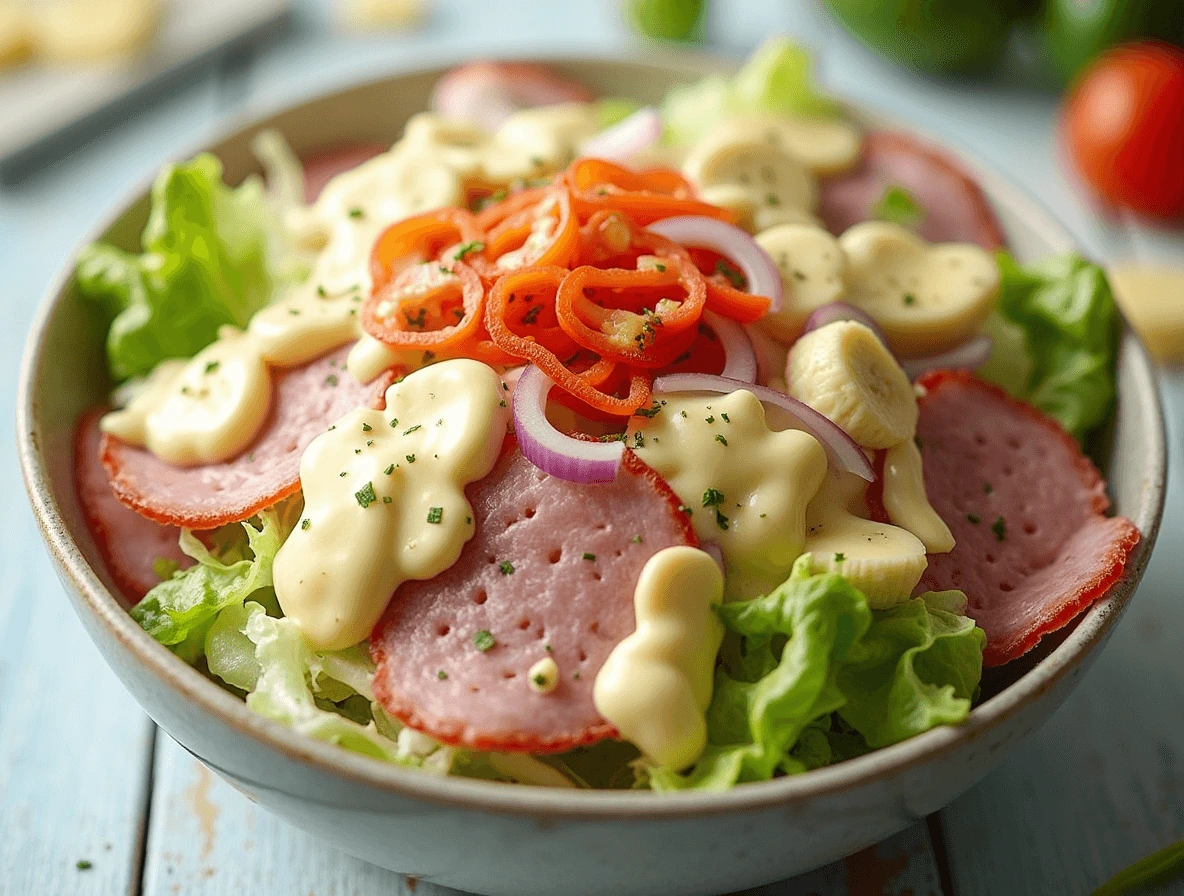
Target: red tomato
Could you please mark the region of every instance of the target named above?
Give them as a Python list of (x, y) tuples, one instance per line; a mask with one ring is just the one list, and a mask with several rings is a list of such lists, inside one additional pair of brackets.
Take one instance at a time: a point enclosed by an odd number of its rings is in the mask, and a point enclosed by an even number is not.
[(1167, 44), (1149, 42), (1118, 47), (1098, 57), (1075, 83), (1062, 110), (1062, 131), (1070, 157), (1083, 178), (1104, 199), (1115, 206), (1167, 220), (1184, 216), (1184, 52)]

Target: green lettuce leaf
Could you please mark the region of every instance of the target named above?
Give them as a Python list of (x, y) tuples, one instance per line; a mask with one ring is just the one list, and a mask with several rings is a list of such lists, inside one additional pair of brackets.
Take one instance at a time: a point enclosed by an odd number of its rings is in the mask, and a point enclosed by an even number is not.
[[(1023, 331), (1022, 342), (1013, 338), (997, 339), (992, 358), (980, 373), (1060, 422), (1079, 441), (1109, 416), (1115, 400), (1115, 362), (1119, 319), (1110, 286), (1102, 269), (1077, 255), (1069, 254), (1021, 266), (1009, 254), (1000, 252), (996, 257), (1002, 279), (998, 317)], [(1021, 380), (1016, 371), (1028, 371)]]
[(182, 550), (196, 561), (195, 565), (156, 585), (131, 611), (133, 618), (158, 641), (169, 646), (191, 662), (203, 651), (206, 637), (219, 613), (229, 606), (241, 607), (246, 600), (272, 585), (272, 564), (276, 553), (290, 532), (296, 516), (292, 501), (261, 512), (257, 518), (241, 523), (242, 536), (232, 537), (241, 527), (225, 527), (218, 531), (213, 552), (186, 529), (179, 540)]
[(816, 89), (813, 79), (813, 59), (808, 50), (784, 38), (773, 38), (758, 48), (741, 70), (731, 79), (714, 74), (699, 81), (671, 89), (661, 106), (667, 143), (692, 144), (726, 117), (743, 114), (767, 113), (814, 117), (834, 117), (839, 114), (839, 105)]
[(268, 263), (269, 237), (276, 228), (259, 179), (250, 179), (235, 190), (222, 184), (222, 164), (213, 155), (203, 154), (188, 162), (169, 165), (160, 174), (152, 187), (150, 215), (142, 236), (142, 254), (132, 254), (99, 242), (84, 248), (77, 262), (76, 279), (81, 294), (99, 304), (112, 319), (107, 338), (108, 365), (115, 380), (146, 374), (160, 361), (172, 357), (189, 357), (213, 341), (221, 325), (245, 326), (252, 314), (268, 302), (273, 287)]
[(717, 608), (729, 632), (707, 716), (709, 746), (691, 769), (647, 768), (652, 789), (725, 789), (739, 782), (770, 779), (777, 772), (793, 774), (827, 765), (912, 736), (940, 724), (957, 724), (966, 718), (980, 678), (985, 635), (963, 613), (966, 598), (959, 592), (930, 593), (883, 611), (871, 611), (865, 596), (836, 573), (810, 574), (809, 555), (798, 559), (788, 580), (769, 595)]
[(838, 671), (837, 684), (846, 701), (838, 711), (840, 718), (861, 735), (869, 747), (876, 748), (895, 743), (942, 724), (957, 724), (967, 717), (981, 674), (985, 634), (970, 618), (949, 609), (948, 593), (930, 593), (874, 614), (874, 621), (863, 638), (849, 653), (849, 662)]

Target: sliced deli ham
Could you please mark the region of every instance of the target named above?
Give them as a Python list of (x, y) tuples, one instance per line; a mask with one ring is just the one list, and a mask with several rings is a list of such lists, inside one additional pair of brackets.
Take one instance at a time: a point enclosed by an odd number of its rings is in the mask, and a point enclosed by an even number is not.
[[(698, 542), (676, 495), (657, 474), (627, 450), (618, 479), (608, 484), (582, 485), (544, 475), (512, 445), (490, 475), (466, 490), (475, 515), (476, 532), (453, 567), (430, 581), (405, 583), (398, 590), (371, 637), (371, 652), (377, 667), (373, 684), (377, 699), (394, 717), (446, 744), (496, 751), (558, 752), (615, 735), (615, 730), (596, 710), (591, 692), (597, 674), (612, 649), (635, 629), (634, 588), (645, 562), (662, 548)], [(558, 684), (552, 692), (542, 694), (531, 687), (529, 669), (548, 657), (558, 665)]]
[(104, 433), (99, 452), (114, 494), (128, 507), (157, 522), (194, 529), (208, 529), (247, 518), (295, 492), (299, 486), (299, 462), (304, 449), (317, 436), (345, 414), (367, 404), (380, 408), (386, 386), (392, 381), (389, 374), (368, 385), (359, 384), (344, 368), (349, 348), (345, 347), (297, 368), (273, 370), (273, 396), (269, 414), (253, 443), (238, 456), (227, 462), (191, 467), (175, 467), (143, 448), (134, 447)]
[(865, 135), (861, 163), (852, 171), (822, 181), (818, 213), (829, 230), (837, 235), (856, 223), (875, 217), (875, 207), (888, 187), (901, 186), (912, 196), (923, 211), (923, 216), (916, 229), (919, 235), (931, 243), (970, 242), (991, 250), (1002, 248), (1006, 241), (1001, 227), (986, 197), (969, 172), (948, 154), (913, 136), (889, 131), (872, 131)]
[(161, 580), (157, 570), (157, 560), (184, 569), (194, 562), (179, 549), (180, 530), (143, 517), (122, 504), (113, 493), (99, 456), (101, 435), (98, 422), (104, 411), (98, 407), (86, 413), (79, 422), (75, 443), (75, 484), (79, 502), (89, 529), (111, 578), (133, 605)]
[(924, 479), (930, 501), (954, 534), (956, 545), (951, 553), (930, 555), (919, 590), (961, 589), (968, 597), (968, 613), (988, 635), (984, 664), (998, 666), (1027, 652), (1045, 635), (1064, 626), (1117, 583), (1141, 535), (1127, 518), (1104, 516), (1109, 504), (1100, 474), (1063, 429), (1036, 410), (963, 371), (935, 371), (918, 380), (923, 389), (917, 433), (924, 464)]

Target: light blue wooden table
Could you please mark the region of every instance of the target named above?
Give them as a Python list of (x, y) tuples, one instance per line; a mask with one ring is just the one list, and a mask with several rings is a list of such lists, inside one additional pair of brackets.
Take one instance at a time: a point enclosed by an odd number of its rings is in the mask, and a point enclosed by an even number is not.
[[(425, 29), (413, 35), (360, 38), (327, 35), (321, 7), (303, 6), (291, 33), (254, 54), (189, 77), (183, 86), (39, 173), (0, 191), (0, 486), (9, 503), (0, 520), (0, 891), (15, 896), (78, 894), (326, 896), (445, 893), (346, 857), (278, 821), (218, 780), (155, 728), (104, 665), (83, 633), (50, 569), (25, 501), (13, 453), (13, 396), (25, 330), (46, 284), (93, 222), (160, 165), (238, 116), (330, 85), (439, 58), (526, 51), (622, 51), (633, 45), (614, 1), (439, 0)], [(1132, 860), (1184, 836), (1184, 518), (1178, 440), (1174, 438), (1166, 522), (1142, 588), (1107, 649), (1060, 712), (989, 777), (936, 817), (864, 853), (807, 876), (760, 890), (766, 896), (797, 894), (1083, 894)], [(1179, 239), (1101, 222), (1073, 193), (1054, 161), (1053, 98), (1004, 87), (956, 86), (902, 74), (869, 57), (831, 26), (808, 0), (716, 0), (710, 29), (716, 50), (741, 54), (772, 32), (793, 34), (818, 48), (822, 79), (837, 91), (899, 115), (997, 166), (1049, 207), (1095, 257), (1184, 255)], [(1180, 433), (1184, 379), (1169, 374), (1164, 387), (1172, 433)]]

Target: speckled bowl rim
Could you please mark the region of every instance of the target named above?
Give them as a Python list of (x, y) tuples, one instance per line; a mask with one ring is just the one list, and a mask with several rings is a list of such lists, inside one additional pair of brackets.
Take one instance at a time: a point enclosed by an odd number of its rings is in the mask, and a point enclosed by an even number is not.
[[(296, 762), (369, 787), (419, 801), (486, 812), (575, 820), (657, 820), (740, 813), (791, 806), (857, 788), (971, 747), (1005, 721), (1024, 710), (1078, 667), (1106, 637), (1130, 600), (1150, 556), (1162, 516), (1166, 454), (1163, 418), (1154, 368), (1141, 344), (1127, 332), (1123, 351), (1131, 353), (1139, 400), (1145, 407), (1151, 443), (1139, 446), (1149, 454), (1143, 468), (1149, 471), (1136, 520), (1143, 538), (1123, 577), (1106, 598), (1093, 606), (1061, 644), (1018, 680), (976, 708), (961, 726), (938, 728), (867, 755), (806, 773), (714, 792), (585, 791), (511, 785), (456, 777), (441, 777), (385, 763), (301, 735), (248, 709), (246, 704), (183, 662), (139, 627), (96, 574), (69, 533), (35, 438), (37, 414), (33, 377), (45, 350), (49, 322), (72, 277), (75, 252), (49, 286), (31, 327), (21, 365), (16, 422), (19, 463), (39, 529), (54, 559), (87, 609), (135, 660), (166, 682), (179, 698), (189, 701), (233, 729)], [(1004, 196), (1007, 205), (1068, 250), (1076, 243), (1044, 208), (970, 153), (953, 151), (971, 165), (992, 196)], [(321, 89), (249, 116), (239, 116), (184, 158), (228, 138), (268, 115), (373, 82), (414, 75), (446, 66), (416, 65)], [(732, 61), (673, 51), (648, 52), (644, 63), (688, 70), (735, 69)], [(506, 57), (589, 64), (637, 62), (631, 54), (548, 54)], [(89, 243), (120, 219), (143, 193), (150, 180), (139, 186), (81, 244)], [(855, 116), (916, 132), (905, 124), (850, 104)], [(276, 789), (259, 782), (243, 782), (265, 789)], [(234, 769), (218, 769), (234, 778)]]

